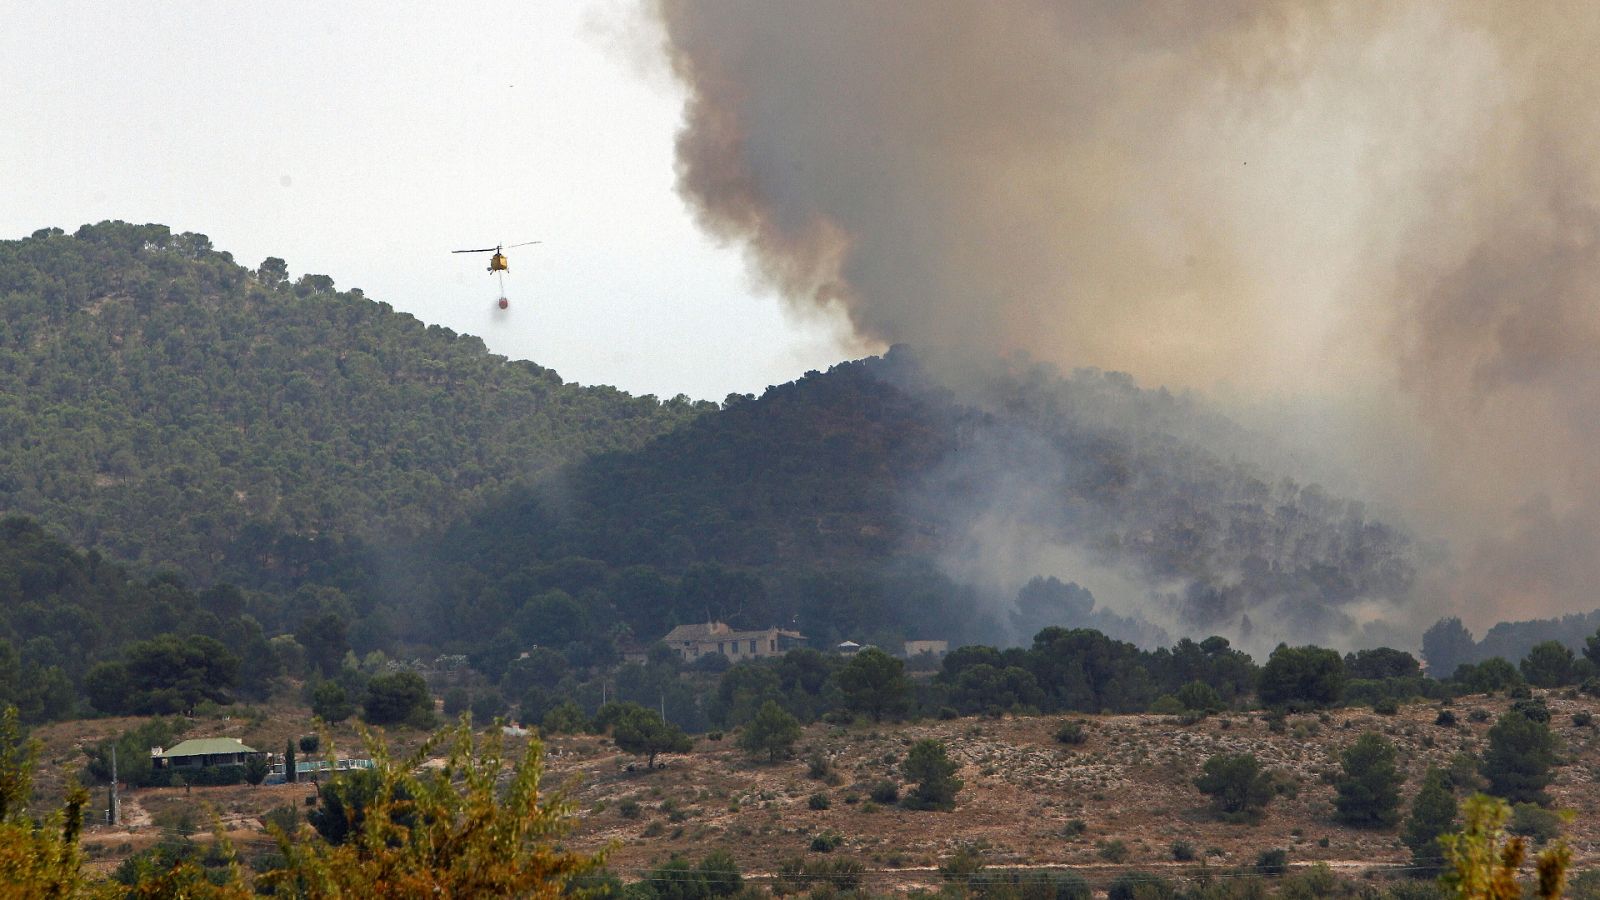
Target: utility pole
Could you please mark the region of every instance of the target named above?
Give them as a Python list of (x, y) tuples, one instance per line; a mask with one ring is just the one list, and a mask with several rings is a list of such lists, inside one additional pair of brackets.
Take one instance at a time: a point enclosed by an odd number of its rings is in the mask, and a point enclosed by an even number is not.
[(110, 825), (114, 826), (119, 824), (120, 815), (118, 789), (117, 749), (114, 742), (111, 747), (111, 779), (108, 816)]

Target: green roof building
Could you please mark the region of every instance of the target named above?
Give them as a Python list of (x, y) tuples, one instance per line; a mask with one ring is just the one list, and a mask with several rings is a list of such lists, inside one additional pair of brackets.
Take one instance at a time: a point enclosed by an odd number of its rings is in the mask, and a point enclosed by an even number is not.
[(157, 767), (188, 768), (244, 764), (247, 758), (260, 752), (233, 738), (188, 739), (169, 749), (152, 748), (152, 759)]

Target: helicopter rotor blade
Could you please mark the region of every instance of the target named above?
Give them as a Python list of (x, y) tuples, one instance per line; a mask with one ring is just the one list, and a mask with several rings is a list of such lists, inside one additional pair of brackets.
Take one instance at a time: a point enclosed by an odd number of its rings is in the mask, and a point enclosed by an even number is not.
[(539, 239), (534, 241), (524, 242), (507, 246), (505, 249), (509, 249), (517, 247), (525, 246), (542, 243)]
[(450, 251), (453, 253), (471, 253), (494, 252), (500, 248), (484, 248), (486, 249), (468, 250), (462, 250)]

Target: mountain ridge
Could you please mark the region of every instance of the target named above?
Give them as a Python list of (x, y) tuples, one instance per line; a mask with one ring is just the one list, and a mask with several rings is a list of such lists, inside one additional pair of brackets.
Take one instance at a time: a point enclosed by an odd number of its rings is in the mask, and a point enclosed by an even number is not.
[(172, 234), (165, 226), (103, 222), (68, 235), (48, 228), (0, 246), (0, 510), (36, 516), (74, 540), (134, 562), (175, 566), (195, 580), (269, 581), (279, 573), (247, 571), (229, 545), (327, 537), (413, 537), (463, 510), (476, 498), (596, 450), (629, 447), (715, 408), (713, 404), (636, 398), (611, 388), (572, 386), (544, 367), (491, 355), (479, 339), (430, 326), (355, 291), (337, 291), (331, 277), (307, 274), (291, 282), (282, 260), (270, 258), (253, 272), (198, 234)]

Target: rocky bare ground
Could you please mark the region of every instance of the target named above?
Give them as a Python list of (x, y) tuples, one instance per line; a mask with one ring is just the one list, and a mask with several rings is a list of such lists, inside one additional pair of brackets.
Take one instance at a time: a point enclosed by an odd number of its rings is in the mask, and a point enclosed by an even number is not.
[[(831, 832), (843, 837), (834, 853), (856, 856), (870, 869), (929, 869), (963, 844), (980, 844), (989, 864), (1128, 868), (1173, 866), (1173, 843), (1190, 843), (1200, 861), (1215, 866), (1249, 865), (1263, 849), (1285, 848), (1293, 862), (1325, 861), (1342, 867), (1403, 866), (1410, 856), (1395, 832), (1354, 830), (1332, 821), (1337, 754), (1365, 731), (1377, 731), (1396, 743), (1407, 778), (1407, 803), (1429, 766), (1449, 767), (1456, 755), (1481, 753), (1493, 719), (1469, 721), (1474, 708), (1498, 715), (1510, 701), (1471, 696), (1451, 706), (1459, 725), (1437, 726), (1437, 704), (1415, 704), (1390, 717), (1356, 709), (1288, 717), (1277, 734), (1262, 713), (1227, 714), (1184, 726), (1172, 717), (1149, 715), (970, 719), (897, 725), (808, 728), (796, 759), (778, 764), (752, 763), (730, 744), (702, 741), (694, 754), (669, 759), (667, 769), (626, 772), (630, 759), (591, 739), (562, 739), (568, 755), (552, 760), (552, 772), (581, 777), (573, 792), (585, 810), (579, 841), (590, 847), (612, 843), (615, 867), (636, 872), (675, 852), (694, 856), (726, 848), (750, 871), (770, 871), (784, 857), (807, 856), (813, 836)], [(1572, 713), (1594, 709), (1596, 702), (1551, 692), (1547, 698), (1567, 762), (1551, 791), (1557, 807), (1575, 812), (1569, 832), (1580, 860), (1595, 858), (1600, 846), (1600, 788), (1594, 782), (1600, 744), (1595, 728), (1573, 726)], [(1211, 754), (1253, 752), (1278, 775), (1282, 790), (1257, 825), (1228, 824), (1212, 818), (1192, 781)], [(894, 777), (910, 743), (926, 736), (945, 741), (966, 784), (954, 813), (911, 811), (868, 801), (872, 784)], [(1075, 747), (1058, 744), (1052, 734), (1067, 718), (1082, 720), (1089, 739)], [(832, 783), (808, 777), (808, 758), (819, 754), (831, 761)], [(829, 797), (826, 811), (808, 808), (815, 792)], [(624, 816), (628, 801), (637, 806), (636, 819)]]
[[(1457, 699), (1451, 707), (1458, 725), (1438, 726), (1439, 704), (1413, 704), (1390, 716), (1357, 709), (1289, 716), (1276, 731), (1261, 712), (1227, 713), (1189, 724), (1160, 715), (1014, 717), (808, 727), (794, 758), (774, 764), (750, 760), (732, 739), (698, 739), (694, 753), (665, 757), (665, 767), (650, 771), (599, 736), (555, 736), (547, 742), (548, 784), (563, 786), (580, 809), (573, 845), (610, 849), (611, 866), (627, 878), (676, 853), (697, 858), (717, 848), (731, 852), (747, 872), (774, 872), (785, 858), (824, 858), (809, 848), (818, 835), (837, 835), (833, 858), (850, 857), (881, 877), (904, 885), (937, 879), (933, 869), (962, 845), (978, 845), (989, 865), (1068, 866), (1101, 871), (1248, 865), (1263, 849), (1286, 848), (1292, 863), (1325, 862), (1348, 869), (1405, 865), (1409, 855), (1394, 831), (1360, 831), (1333, 823), (1337, 754), (1365, 731), (1377, 731), (1396, 743), (1405, 773), (1407, 802), (1428, 766), (1450, 766), (1459, 754), (1481, 754), (1489, 727), (1511, 701), (1479, 696)], [(99, 865), (109, 866), (177, 827), (192, 826), (201, 837), (219, 823), (246, 854), (271, 846), (259, 816), (285, 804), (302, 809), (311, 789), (297, 786), (131, 790), (126, 808), (138, 813), (135, 826), (90, 828), (85, 840)], [(1551, 790), (1558, 807), (1575, 813), (1568, 832), (1579, 861), (1600, 864), (1600, 730), (1573, 725), (1573, 713), (1600, 711), (1594, 699), (1554, 690), (1545, 695), (1565, 761)], [(1213, 819), (1192, 782), (1206, 758), (1221, 753), (1252, 752), (1276, 773), (1282, 790), (1257, 825), (1228, 824)], [(911, 811), (869, 799), (874, 784), (894, 780), (909, 745), (924, 736), (944, 740), (965, 784), (954, 813)], [(122, 719), (53, 725), (37, 732), (46, 741), (46, 795), (72, 766), (76, 745), (129, 725)], [(233, 734), (262, 747), (278, 747), (310, 719), (303, 710), (282, 707), (268, 716), (211, 723), (206, 733)], [(1068, 719), (1081, 722), (1088, 739), (1072, 747), (1055, 741), (1054, 732)], [(1191, 845), (1197, 858), (1181, 863), (1172, 858), (1176, 841)], [(810, 777), (811, 759), (827, 759), (829, 775)], [(389, 735), (401, 746), (416, 744), (419, 733)], [(336, 736), (342, 747), (358, 746), (352, 730)], [(826, 796), (828, 809), (810, 809), (813, 794)]]

